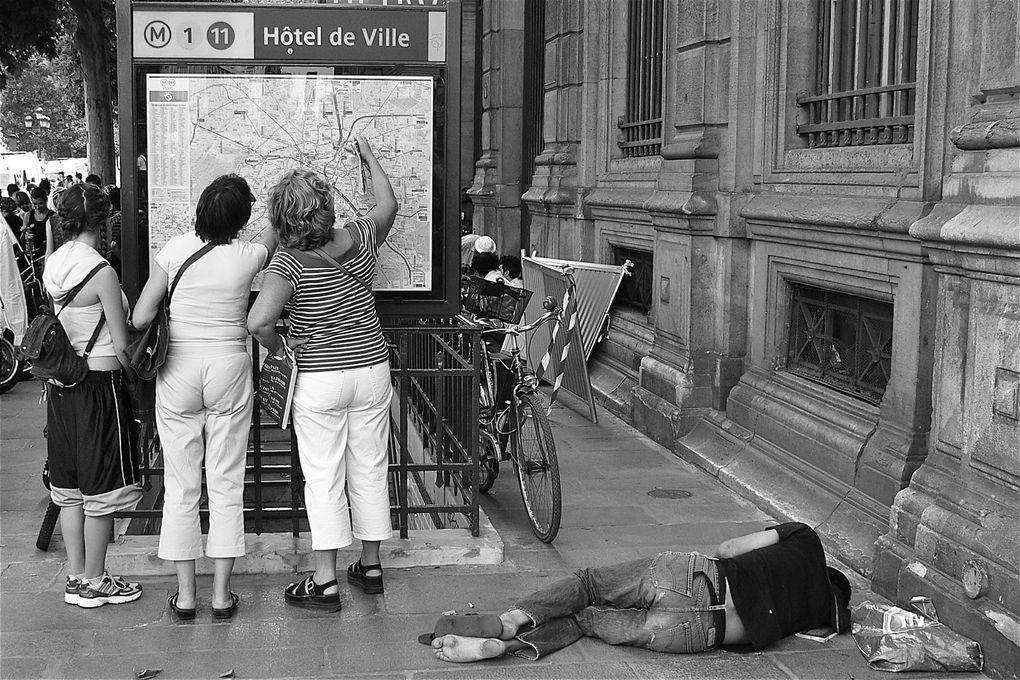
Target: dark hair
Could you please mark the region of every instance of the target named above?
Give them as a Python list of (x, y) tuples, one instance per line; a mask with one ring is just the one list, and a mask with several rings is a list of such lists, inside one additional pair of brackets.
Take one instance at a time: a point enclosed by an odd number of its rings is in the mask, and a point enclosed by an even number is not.
[(522, 265), (520, 257), (513, 255), (505, 255), (499, 258), (499, 264), (511, 279), (517, 279), (522, 277)]
[(85, 183), (100, 187), (102, 186), (102, 181), (100, 176), (94, 173), (88, 175), (85, 179)]
[(116, 211), (120, 210), (121, 204), (120, 189), (115, 185), (111, 184), (106, 187), (105, 190), (111, 202), (111, 210)]
[(246, 180), (235, 174), (227, 174), (216, 178), (203, 190), (196, 208), (196, 216), (195, 233), (206, 243), (226, 244), (234, 239), (250, 218), (253, 196)]
[(40, 181), (38, 188), (39, 189), (46, 193), (47, 197), (51, 191), (51, 184), (48, 178), (44, 178), (44, 179)]
[(96, 186), (83, 184), (73, 186), (63, 192), (59, 207), (59, 213), (61, 220), (61, 228), (65, 238), (73, 238), (86, 231), (98, 231), (104, 227), (110, 213), (110, 203), (108, 198), (102, 190)]
[(48, 197), (48, 193), (40, 188), (34, 188), (30, 193), (31, 199), (37, 201), (45, 201)]
[(13, 198), (17, 204), (22, 205), (30, 203), (30, 198), (28, 193), (24, 191), (17, 191)]
[(484, 252), (480, 253), (476, 253), (472, 260), (471, 265), (472, 270), (478, 275), (483, 277), (491, 271), (495, 270), (498, 266), (499, 262), (499, 258), (495, 253), (489, 252)]
[(15, 208), (15, 203), (13, 199), (9, 197), (0, 197), (0, 211), (7, 212), (12, 212)]
[(6, 188), (8, 196), (13, 198), (14, 194), (18, 192), (19, 188), (19, 185), (15, 183), (9, 183)]

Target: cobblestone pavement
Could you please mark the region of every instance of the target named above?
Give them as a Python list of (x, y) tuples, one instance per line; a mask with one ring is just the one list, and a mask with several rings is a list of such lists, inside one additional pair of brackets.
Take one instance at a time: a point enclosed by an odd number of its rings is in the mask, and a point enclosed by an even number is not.
[[(183, 624), (172, 619), (165, 600), (176, 584), (168, 569), (153, 558), (153, 572), (139, 577), (146, 591), (137, 603), (86, 610), (62, 603), (64, 554), (58, 531), (48, 552), (37, 551), (34, 544), (47, 499), (40, 476), (46, 448), (41, 433), (45, 417), (36, 382), (23, 382), (0, 398), (2, 447), (0, 471), (0, 678), (129, 678), (144, 669), (162, 669), (157, 678), (217, 678), (232, 670), (235, 678), (568, 678), (820, 678), (862, 680), (890, 677), (868, 668), (849, 634), (822, 643), (791, 637), (764, 652), (745, 654), (722, 651), (687, 656), (659, 654), (585, 639), (536, 663), (510, 657), (464, 666), (440, 662), (415, 638), (430, 629), (438, 613), (452, 609), (500, 610), (516, 595), (541, 586), (581, 566), (608, 564), (669, 548), (710, 552), (722, 540), (766, 527), (771, 519), (704, 473), (687, 464), (603, 410), (596, 426), (567, 406), (557, 405), (551, 413), (563, 475), (563, 526), (553, 546), (536, 541), (527, 524), (512, 474), (506, 468), (482, 506), (503, 542), (504, 561), (495, 564), (388, 569), (384, 596), (367, 596), (342, 586), (343, 611), (335, 614), (312, 613), (284, 606), (282, 589), (292, 574), (238, 574), (232, 583), (240, 598), (240, 611), (230, 623), (213, 623), (208, 605), (210, 577), (200, 577), (200, 605), (197, 620)], [(860, 578), (855, 578), (854, 602), (877, 598)]]

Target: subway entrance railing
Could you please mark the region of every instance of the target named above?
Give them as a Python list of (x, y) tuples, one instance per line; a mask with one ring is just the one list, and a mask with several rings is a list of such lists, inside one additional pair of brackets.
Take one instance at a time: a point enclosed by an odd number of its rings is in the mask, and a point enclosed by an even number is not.
[[(477, 464), (480, 331), (445, 319), (385, 324), (384, 333), (390, 346), (391, 376), (394, 385), (389, 456), (390, 501), (394, 532), (406, 539), (412, 529), (468, 529), (474, 537), (479, 535), (479, 511), (477, 487)], [(254, 534), (286, 532), (296, 536), (308, 530), (303, 501), (303, 483), (296, 441), (292, 429), (280, 430), (264, 421), (256, 397), (247, 455), (244, 500), (245, 532)], [(117, 513), (117, 517), (130, 519), (128, 534), (158, 534), (160, 525), (164, 467), (159, 439), (149, 439), (143, 451), (142, 471), (147, 491), (137, 509)], [(253, 382), (257, 386), (262, 353), (252, 340)], [(205, 532), (209, 514), (204, 486), (199, 514)]]

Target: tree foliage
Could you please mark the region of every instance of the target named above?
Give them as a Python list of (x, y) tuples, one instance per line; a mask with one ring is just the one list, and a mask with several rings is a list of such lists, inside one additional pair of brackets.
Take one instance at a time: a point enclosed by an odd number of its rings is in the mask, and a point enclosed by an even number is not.
[[(92, 170), (107, 178), (114, 176), (115, 141), (113, 130), (113, 115), (116, 98), (115, 0), (5, 0), (0, 5), (0, 91), (8, 87), (11, 78), (19, 77), (24, 84), (25, 69), (40, 64), (51, 66), (63, 51), (70, 56), (77, 76), (66, 70), (67, 83), (77, 83), (76, 95), (81, 103), (73, 116), (63, 108), (48, 109), (41, 103), (32, 104), (32, 109), (39, 105), (54, 121), (53, 131), (59, 118), (61, 130), (68, 133), (81, 132), (82, 124), (87, 130), (89, 163)], [(14, 106), (11, 102), (25, 99), (8, 91), (4, 93), (3, 128), (8, 135), (16, 128), (22, 134), (25, 111), (19, 112), (15, 128), (8, 128), (7, 111)], [(17, 145), (24, 149), (25, 139)]]
[[(83, 86), (71, 39), (64, 37), (59, 44), (56, 55), (50, 59), (32, 56), (17, 75), (12, 75), (3, 94), (3, 103), (0, 107), (0, 123), (7, 146), (16, 151), (30, 151), (38, 149), (44, 158), (80, 157), (86, 154), (86, 133)], [(41, 108), (51, 119), (51, 128), (44, 129), (35, 124), (30, 129), (24, 126), (25, 115), (34, 117), (35, 108)]]
[(0, 90), (6, 89), (9, 75), (17, 75), (30, 63), (33, 56), (54, 57), (57, 52), (58, 39), (64, 32), (64, 22), (66, 18), (66, 8), (60, 0), (6, 0), (0, 7)]

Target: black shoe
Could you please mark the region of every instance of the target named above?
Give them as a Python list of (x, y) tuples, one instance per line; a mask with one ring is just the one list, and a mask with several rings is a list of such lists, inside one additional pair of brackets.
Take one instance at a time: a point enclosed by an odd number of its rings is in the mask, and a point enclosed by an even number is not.
[(298, 607), (336, 612), (341, 610), (340, 593), (324, 594), (325, 589), (338, 585), (335, 579), (323, 585), (316, 585), (312, 577), (311, 575), (302, 581), (290, 584), (285, 590), (285, 603)]
[(179, 593), (174, 593), (168, 597), (168, 603), (176, 616), (179, 620), (186, 621), (195, 619), (196, 615), (196, 608), (180, 608), (177, 604)]
[[(349, 583), (359, 586), (366, 594), (380, 594), (384, 592), (382, 569), (381, 565), (363, 565), (360, 560), (350, 565), (347, 570), (347, 579)], [(368, 576), (366, 572), (373, 569), (378, 569), (381, 573), (377, 576)]]
[(212, 607), (212, 617), (215, 619), (224, 620), (228, 620), (232, 618), (236, 612), (239, 600), (238, 596), (232, 592), (230, 594), (231, 604), (225, 608)]

